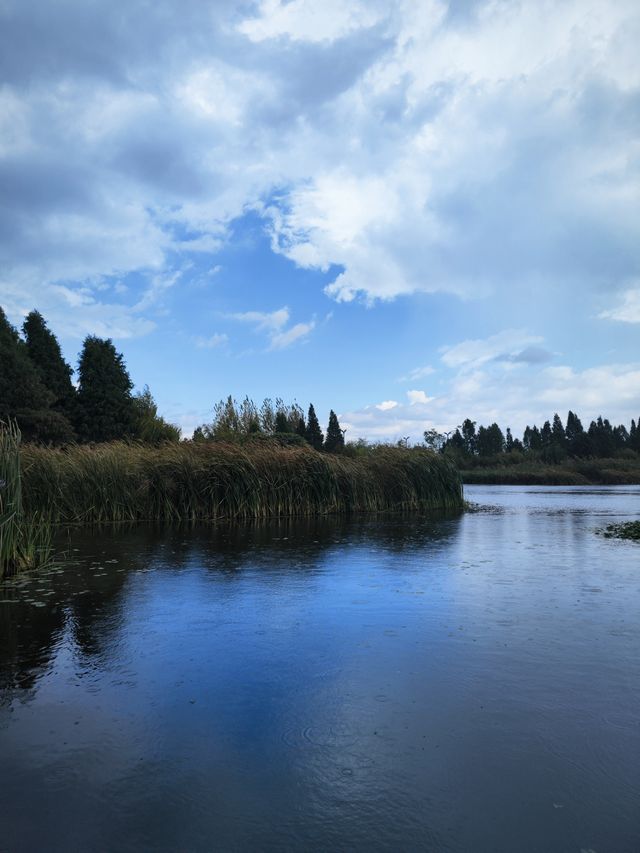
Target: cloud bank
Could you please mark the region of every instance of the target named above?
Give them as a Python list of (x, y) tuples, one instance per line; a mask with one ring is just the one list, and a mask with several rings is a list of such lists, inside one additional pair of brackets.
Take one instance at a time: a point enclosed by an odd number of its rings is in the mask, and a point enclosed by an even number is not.
[[(606, 292), (621, 301), (602, 317), (637, 323), (637, 293), (627, 289), (640, 261), (639, 181), (640, 125), (639, 12), (636, 0), (542, 0), (455, 2), (272, 0), (249, 2), (183, 0), (42, 3), (37, 0), (5, 0), (0, 7), (0, 301), (14, 317), (37, 305), (58, 329), (126, 337), (144, 334), (154, 327), (166, 288), (180, 287), (187, 259), (223, 246), (232, 223), (250, 209), (262, 216), (274, 249), (304, 269), (339, 269), (326, 291), (332, 300), (388, 300), (411, 293), (448, 292), (466, 299), (493, 293)], [(310, 323), (274, 333), (270, 344), (277, 349), (309, 334)], [(544, 360), (543, 352), (522, 349), (520, 357)]]

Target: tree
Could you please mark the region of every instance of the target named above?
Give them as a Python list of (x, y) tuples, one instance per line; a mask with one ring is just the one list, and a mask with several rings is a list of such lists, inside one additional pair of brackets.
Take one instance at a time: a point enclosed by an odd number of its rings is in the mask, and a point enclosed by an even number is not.
[(134, 435), (143, 442), (157, 444), (167, 442), (177, 442), (180, 438), (180, 429), (176, 426), (165, 421), (157, 412), (157, 406), (148, 386), (146, 384), (143, 391), (139, 392), (133, 397), (134, 415)]
[(462, 436), (464, 444), (464, 449), (467, 454), (474, 455), (477, 449), (476, 444), (476, 423), (467, 418), (462, 422)]
[(514, 449), (514, 440), (511, 431), (510, 427), (507, 427), (506, 431), (505, 444), (505, 451), (510, 454)]
[(52, 407), (69, 417), (73, 416), (76, 392), (71, 380), (73, 371), (63, 358), (57, 338), (49, 329), (40, 312), (33, 310), (26, 318), (23, 324), (23, 331), (27, 352), (31, 361), (35, 366), (44, 385), (53, 397)]
[(295, 430), (295, 433), (302, 438), (306, 438), (306, 425), (303, 414), (298, 419)]
[(327, 451), (331, 453), (337, 453), (344, 449), (344, 436), (337, 417), (332, 409), (329, 416), (328, 424), (324, 446)]
[(488, 427), (480, 426), (476, 439), (477, 452), (479, 456), (488, 457), (498, 455), (502, 453), (504, 449), (504, 437), (498, 424), (495, 422)]
[(556, 412), (554, 415), (552, 427), (551, 431), (552, 435), (551, 437), (552, 443), (560, 448), (564, 449), (566, 445), (566, 437), (565, 430), (559, 416)]
[(425, 444), (428, 448), (434, 451), (440, 451), (445, 443), (445, 436), (433, 428), (423, 431), (423, 436)]
[(290, 427), (286, 413), (282, 410), (276, 411), (275, 424), (275, 433), (290, 433)]
[(321, 450), (323, 446), (324, 437), (317, 418), (313, 404), (310, 404), (307, 417), (307, 425), (305, 434), (305, 438), (314, 449)]
[(121, 354), (117, 353), (111, 339), (103, 339), (93, 336), (89, 336), (85, 339), (80, 357), (78, 370), (79, 378), (77, 416), (77, 432), (84, 441), (100, 442), (131, 437), (135, 430), (135, 408), (131, 394), (132, 384)]
[(50, 407), (54, 398), (45, 386), (36, 367), (29, 357), (26, 344), (21, 340), (15, 328), (9, 323), (3, 310), (0, 307), (0, 419), (14, 418), (18, 423), (25, 441), (37, 441), (60, 444), (73, 440), (73, 431), (68, 421), (58, 412), (52, 411)]

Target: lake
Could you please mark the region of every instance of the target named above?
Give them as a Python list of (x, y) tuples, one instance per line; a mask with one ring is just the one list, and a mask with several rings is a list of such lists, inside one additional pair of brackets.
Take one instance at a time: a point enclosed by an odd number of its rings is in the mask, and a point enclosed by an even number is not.
[(598, 537), (594, 530), (609, 522), (640, 517), (640, 488), (477, 487), (464, 490), (479, 510), (454, 516), (329, 519), (167, 530), (144, 527), (102, 531), (76, 531), (61, 543), (71, 556), (66, 566), (0, 585), (0, 849), (4, 851), (407, 851), (635, 853), (640, 849), (640, 545)]

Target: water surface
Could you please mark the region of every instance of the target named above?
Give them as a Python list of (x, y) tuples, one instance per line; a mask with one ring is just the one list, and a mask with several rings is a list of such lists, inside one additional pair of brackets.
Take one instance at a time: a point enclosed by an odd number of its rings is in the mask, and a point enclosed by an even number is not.
[(595, 527), (640, 515), (640, 488), (476, 487), (465, 492), (485, 510), (454, 517), (325, 520), (162, 532), (148, 527), (106, 532), (76, 532), (67, 544), (73, 562), (54, 572), (29, 576), (0, 589), (0, 849), (10, 851), (402, 850), (636, 853), (640, 848), (640, 545), (597, 537)]

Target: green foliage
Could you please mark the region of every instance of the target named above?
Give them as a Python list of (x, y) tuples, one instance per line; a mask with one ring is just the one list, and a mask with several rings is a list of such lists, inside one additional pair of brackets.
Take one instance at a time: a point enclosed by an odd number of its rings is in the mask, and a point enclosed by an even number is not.
[(339, 453), (345, 448), (344, 435), (339, 423), (337, 416), (333, 410), (330, 411), (326, 436), (324, 444), (324, 448), (327, 452), (334, 453)]
[(324, 442), (324, 436), (320, 427), (313, 404), (310, 404), (308, 411), (305, 438), (314, 450), (321, 450)]
[[(244, 445), (219, 442), (183, 442), (156, 447), (120, 442), (95, 446), (75, 446), (64, 451), (30, 446), (22, 448), (26, 505), (29, 513), (40, 513), (55, 522), (106, 522), (144, 520), (166, 521), (311, 515), (340, 512), (442, 509), (461, 509), (463, 500), (461, 482), (456, 468), (444, 457), (421, 448), (403, 449), (385, 446), (369, 448), (357, 458), (316, 452), (309, 447), (280, 447), (277, 441), (261, 437)], [(299, 435), (283, 434), (286, 441), (301, 441)]]
[(131, 437), (135, 434), (135, 409), (131, 392), (133, 387), (121, 354), (117, 353), (111, 340), (88, 336), (85, 340), (79, 362), (79, 385), (77, 399), (77, 432), (84, 441), (102, 442)]
[(29, 358), (27, 347), (20, 339), (17, 332), (8, 321), (2, 309), (0, 307), (0, 419), (14, 418), (20, 424), (24, 413), (47, 410), (54, 399), (43, 383), (36, 368)]
[(54, 334), (49, 330), (44, 319), (38, 311), (32, 311), (26, 318), (23, 324), (23, 332), (27, 352), (31, 361), (35, 365), (41, 380), (53, 398), (52, 407), (69, 418), (74, 416), (75, 390), (71, 378), (73, 372), (70, 366), (64, 361), (58, 341)]
[(168, 422), (158, 415), (157, 406), (149, 388), (145, 385), (144, 390), (133, 396), (134, 418), (134, 436), (145, 443), (159, 444), (165, 442), (175, 442), (180, 440), (180, 428)]
[(431, 428), (432, 429), (425, 430), (423, 434), (424, 442), (427, 448), (434, 451), (438, 451), (442, 448), (446, 437), (435, 429)]
[(52, 552), (51, 544), (52, 530), (50, 523), (41, 519), (36, 511), (31, 519), (26, 517), (23, 510), (22, 479), (20, 452), (20, 432), (16, 424), (0, 422), (0, 579), (23, 569), (36, 568), (48, 562)]

